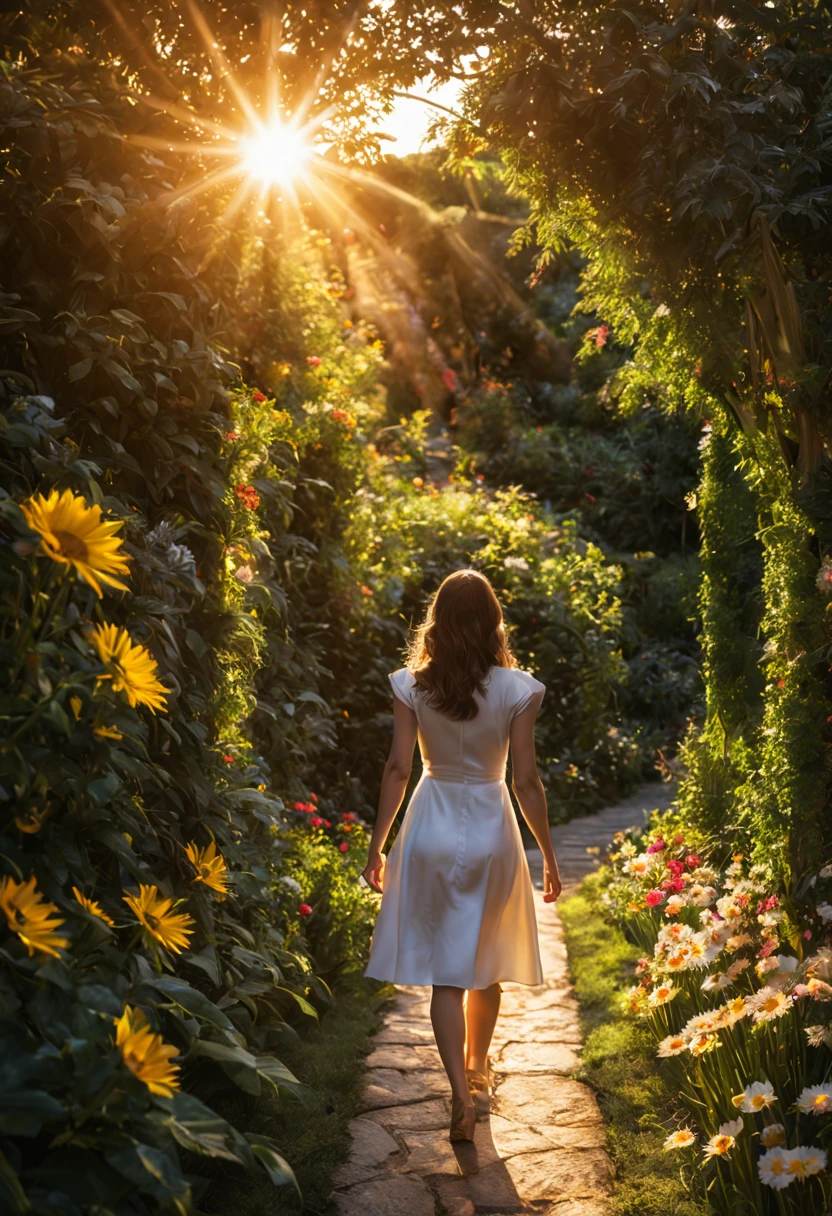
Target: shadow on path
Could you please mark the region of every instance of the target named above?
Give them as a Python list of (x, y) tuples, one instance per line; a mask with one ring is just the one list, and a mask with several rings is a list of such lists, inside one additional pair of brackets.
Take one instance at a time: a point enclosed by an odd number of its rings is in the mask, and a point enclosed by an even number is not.
[[(606, 1152), (604, 1129), (593, 1091), (573, 1077), (580, 1064), (581, 1039), (577, 1006), (570, 984), (562, 929), (555, 905), (545, 904), (538, 888), (534, 893), (545, 982), (536, 988), (506, 983), (491, 1058), (495, 1080), (488, 1115), (480, 1115), (474, 1142), (449, 1142), (450, 1102), (448, 1083), (435, 1046), (429, 1016), (429, 987), (399, 987), (370, 1054), (361, 1112), (350, 1124), (353, 1141), (350, 1159), (338, 1172), (333, 1200), (339, 1216), (508, 1216), (517, 1212), (544, 1216), (607, 1216), (612, 1167)], [(598, 866), (604, 848), (617, 830), (643, 820), (646, 812), (670, 802), (671, 790), (658, 784), (645, 787), (621, 805), (552, 830), (567, 888)], [(542, 879), (542, 860), (537, 849), (527, 852), (534, 881)]]

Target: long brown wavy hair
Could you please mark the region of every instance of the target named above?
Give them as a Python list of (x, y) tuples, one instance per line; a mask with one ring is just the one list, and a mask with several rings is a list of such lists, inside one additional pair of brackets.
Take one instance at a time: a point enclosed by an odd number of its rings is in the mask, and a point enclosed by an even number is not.
[(411, 642), (406, 666), (414, 676), (416, 683), (427, 695), (427, 703), (435, 710), (457, 720), (469, 720), (477, 716), (478, 708), (474, 694), (484, 692), (486, 679), (492, 667), (517, 667), (507, 640), (500, 603), (488, 579), (475, 569), (455, 571), (444, 580), (430, 602), (425, 619), (415, 632)]

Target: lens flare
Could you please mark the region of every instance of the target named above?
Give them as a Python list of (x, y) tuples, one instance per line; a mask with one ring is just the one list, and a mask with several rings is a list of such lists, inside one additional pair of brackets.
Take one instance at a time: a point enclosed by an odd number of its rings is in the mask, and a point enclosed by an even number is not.
[(312, 149), (301, 131), (287, 124), (276, 121), (261, 128), (243, 143), (243, 167), (250, 176), (260, 181), (264, 186), (277, 185), (288, 186), (301, 176), (312, 153)]

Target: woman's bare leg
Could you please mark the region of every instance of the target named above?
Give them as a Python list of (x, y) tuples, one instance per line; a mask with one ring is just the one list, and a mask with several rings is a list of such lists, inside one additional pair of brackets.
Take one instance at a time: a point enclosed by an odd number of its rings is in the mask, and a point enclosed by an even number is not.
[(501, 988), (498, 982), (484, 989), (473, 989), (468, 991), (465, 1013), (466, 1029), (465, 1056), (466, 1067), (487, 1075), (487, 1057), (500, 1008)]
[(464, 989), (446, 985), (434, 985), (430, 1007), (431, 1019), (438, 1050), (450, 1082), (453, 1096), (470, 1102), (471, 1098), (465, 1071), (465, 1039), (466, 1029), (463, 1005)]

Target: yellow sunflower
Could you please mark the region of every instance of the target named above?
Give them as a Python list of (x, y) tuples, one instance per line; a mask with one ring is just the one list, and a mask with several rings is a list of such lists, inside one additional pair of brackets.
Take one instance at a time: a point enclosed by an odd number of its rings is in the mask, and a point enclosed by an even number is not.
[(111, 679), (114, 692), (124, 692), (131, 707), (144, 704), (155, 713), (157, 709), (164, 710), (167, 693), (156, 675), (157, 665), (150, 653), (144, 646), (133, 643), (127, 631), (114, 625), (107, 624), (98, 626), (92, 631), (92, 641), (107, 672), (101, 679)]
[(116, 1041), (126, 1067), (155, 1094), (169, 1099), (179, 1087), (179, 1066), (171, 1063), (172, 1058), (179, 1054), (177, 1048), (164, 1043), (161, 1035), (153, 1032), (143, 1011), (128, 1005), (120, 1018), (116, 1020)]
[(78, 904), (87, 912), (111, 927), (115, 926), (113, 919), (107, 914), (103, 910), (97, 902), (86, 897), (77, 887), (73, 886), (72, 890)]
[(227, 894), (228, 886), (228, 867), (221, 853), (217, 852), (215, 843), (212, 841), (205, 849), (199, 849), (196, 843), (191, 841), (186, 848), (186, 854), (197, 872), (193, 882), (201, 882), (223, 896)]
[(17, 935), (27, 948), (30, 958), (37, 952), (54, 957), (59, 957), (59, 949), (69, 946), (68, 939), (58, 936), (55, 931), (66, 922), (55, 915), (59, 910), (57, 906), (44, 900), (43, 896), (36, 891), (36, 880), (33, 875), (26, 883), (20, 883), (7, 875), (0, 884), (0, 908), (6, 915), (9, 927)]
[(115, 535), (123, 526), (122, 522), (103, 519), (100, 507), (87, 505), (83, 498), (68, 489), (61, 492), (54, 490), (46, 497), (39, 493), (20, 505), (30, 528), (40, 534), (43, 552), (54, 561), (71, 567), (102, 597), (102, 583), (120, 590), (130, 589), (113, 575), (129, 573), (128, 559), (121, 551), (122, 540)]
[(194, 920), (189, 914), (172, 912), (174, 900), (160, 896), (157, 886), (141, 884), (139, 896), (125, 895), (124, 899), (148, 934), (163, 946), (176, 954), (189, 945), (188, 939), (193, 931)]

